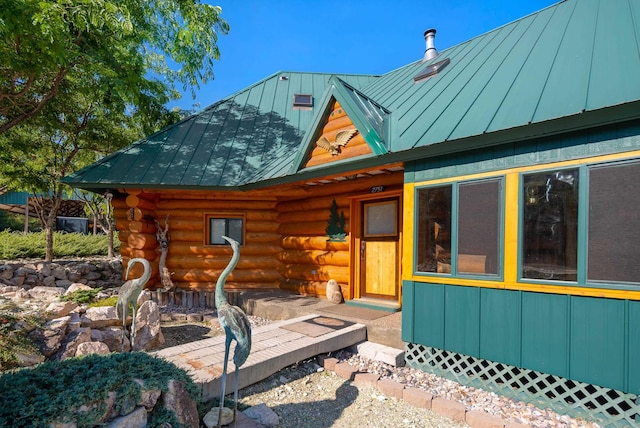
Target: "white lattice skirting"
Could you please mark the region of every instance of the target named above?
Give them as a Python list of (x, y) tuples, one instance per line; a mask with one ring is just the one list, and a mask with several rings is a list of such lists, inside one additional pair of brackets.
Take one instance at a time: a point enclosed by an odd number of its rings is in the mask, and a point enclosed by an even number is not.
[(575, 381), (561, 377), (477, 358), (461, 354), (416, 344), (408, 343), (406, 347), (405, 359), (408, 366), (432, 373), (469, 385), (491, 391), (545, 408), (550, 408), (559, 413), (594, 421), (603, 425), (615, 427), (636, 426), (640, 423), (640, 400), (637, 395), (624, 393), (620, 391)]

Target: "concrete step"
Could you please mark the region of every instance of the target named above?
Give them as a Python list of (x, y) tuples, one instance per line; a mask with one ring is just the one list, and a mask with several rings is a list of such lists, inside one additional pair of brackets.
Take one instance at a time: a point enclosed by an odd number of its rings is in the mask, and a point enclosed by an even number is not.
[[(252, 331), (252, 349), (246, 362), (238, 370), (238, 381), (240, 389), (263, 380), (269, 376), (290, 365), (317, 355), (343, 349), (364, 341), (367, 333), (365, 325), (314, 314), (310, 314), (256, 328)], [(208, 400), (220, 397), (221, 377), (223, 371), (225, 335), (189, 343), (157, 351), (155, 355), (170, 361), (187, 371), (201, 388), (202, 400)], [(231, 346), (227, 373), (226, 390), (227, 394), (233, 391), (235, 369), (232, 358), (235, 345), (234, 341)]]

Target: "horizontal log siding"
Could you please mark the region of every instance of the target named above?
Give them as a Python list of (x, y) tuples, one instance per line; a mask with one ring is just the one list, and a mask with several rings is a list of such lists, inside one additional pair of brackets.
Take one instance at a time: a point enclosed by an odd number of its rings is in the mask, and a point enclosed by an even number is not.
[(278, 204), (278, 222), (280, 226), (278, 230), (283, 236), (281, 242), (282, 252), (277, 256), (282, 263), (281, 273), (285, 278), (280, 287), (303, 294), (321, 296), (325, 295), (326, 282), (331, 279), (335, 279), (340, 285), (345, 298), (349, 298), (349, 253), (348, 235), (345, 242), (329, 242), (326, 233), (332, 202), (335, 198), (338, 208), (338, 213), (343, 212), (345, 217), (345, 228), (348, 233), (350, 204), (347, 193), (338, 195), (327, 195), (293, 201), (282, 202)]
[[(154, 289), (159, 283), (158, 253), (156, 249), (158, 245), (155, 234), (154, 214), (156, 195), (135, 191), (125, 197), (112, 199), (112, 205), (120, 242), (120, 253), (125, 271), (130, 258), (144, 258), (150, 261), (152, 272), (151, 278), (145, 288)], [(136, 278), (142, 275), (143, 271), (142, 265), (136, 263), (130, 271), (128, 279)]]
[[(317, 146), (314, 147), (305, 166), (308, 167), (319, 165), (371, 153), (371, 150), (361, 134), (356, 134), (345, 146), (341, 148), (341, 152), (337, 155), (333, 155), (326, 150)], [(323, 128), (322, 134), (319, 138), (323, 137), (327, 138), (330, 142), (334, 142), (338, 132), (341, 131), (355, 128), (353, 123), (339, 103), (335, 101), (332, 111), (327, 118)]]
[(205, 245), (206, 215), (243, 215), (245, 219), (245, 241), (241, 248), (241, 256), (238, 264), (227, 280), (226, 289), (276, 289), (281, 281), (280, 264), (276, 255), (281, 251), (275, 207), (276, 201), (213, 199), (187, 199), (184, 192), (179, 199), (162, 197), (157, 203), (155, 212), (158, 218), (163, 219), (169, 216), (169, 230), (170, 240), (166, 264), (172, 275), (172, 280), (178, 288), (203, 291), (214, 289), (217, 280), (231, 258), (232, 252), (231, 247)]
[[(321, 296), (325, 296), (327, 280), (334, 279), (339, 283), (345, 299), (352, 299), (351, 281), (350, 230), (351, 221), (350, 216), (351, 197), (368, 194), (371, 188), (377, 186), (385, 186), (385, 190), (402, 189), (403, 172), (391, 174), (382, 174), (367, 178), (317, 186), (312, 189), (313, 196), (279, 203), (277, 207), (278, 216), (277, 221), (280, 225), (278, 231), (282, 236), (281, 243), (282, 251), (277, 255), (282, 264), (281, 273), (284, 278), (281, 288), (303, 294)], [(329, 221), (331, 205), (335, 198), (338, 208), (338, 213), (343, 212), (345, 217), (345, 227), (347, 234), (345, 242), (330, 242), (325, 232)]]

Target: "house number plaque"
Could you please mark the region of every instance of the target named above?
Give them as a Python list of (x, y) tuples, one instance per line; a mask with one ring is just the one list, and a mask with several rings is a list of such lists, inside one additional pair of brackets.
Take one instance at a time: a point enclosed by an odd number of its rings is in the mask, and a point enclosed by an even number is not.
[(384, 191), (385, 187), (386, 186), (379, 185), (381, 186), (375, 186), (371, 187), (370, 192), (371, 193), (379, 193)]

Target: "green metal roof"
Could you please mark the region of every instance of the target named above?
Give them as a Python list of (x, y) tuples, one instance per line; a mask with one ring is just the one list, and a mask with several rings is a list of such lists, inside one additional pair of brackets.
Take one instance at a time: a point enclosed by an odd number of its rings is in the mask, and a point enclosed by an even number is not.
[[(175, 188), (218, 188), (237, 187), (252, 181), (283, 175), (289, 172), (291, 165), (283, 160), (296, 158), (303, 135), (307, 130), (316, 110), (322, 106), (316, 104), (327, 88), (331, 74), (286, 72), (279, 72), (208, 107), (198, 113), (105, 158), (65, 178), (65, 182), (77, 187), (92, 189), (135, 186)], [(314, 110), (293, 109), (293, 94), (312, 94), (314, 99)], [(358, 88), (368, 83), (376, 76), (352, 75), (335, 75)]]
[[(114, 186), (179, 187), (190, 188), (258, 187), (277, 182), (293, 181), (311, 173), (300, 168), (332, 99), (338, 99), (376, 155), (348, 161), (358, 167), (404, 160), (526, 139), (640, 117), (640, 0), (566, 0), (443, 51), (429, 62), (418, 61), (379, 77), (285, 72), (277, 73), (209, 107), (203, 111), (66, 178), (66, 182), (78, 187), (99, 188)], [(314, 111), (292, 110), (291, 103), (293, 93), (311, 93), (314, 97)], [(434, 76), (419, 82), (413, 78), (428, 66), (449, 57), (450, 63)], [(333, 162), (325, 167), (314, 167), (315, 174), (320, 170), (349, 169), (340, 162)]]
[[(521, 127), (640, 100), (640, 2), (636, 0), (566, 0), (456, 46), (442, 51), (439, 56), (426, 63), (418, 61), (381, 77), (361, 90), (393, 113), (392, 126), (394, 132), (391, 148), (394, 152)], [(414, 83), (413, 78), (428, 65), (449, 57), (451, 63), (437, 75), (422, 82)]]

